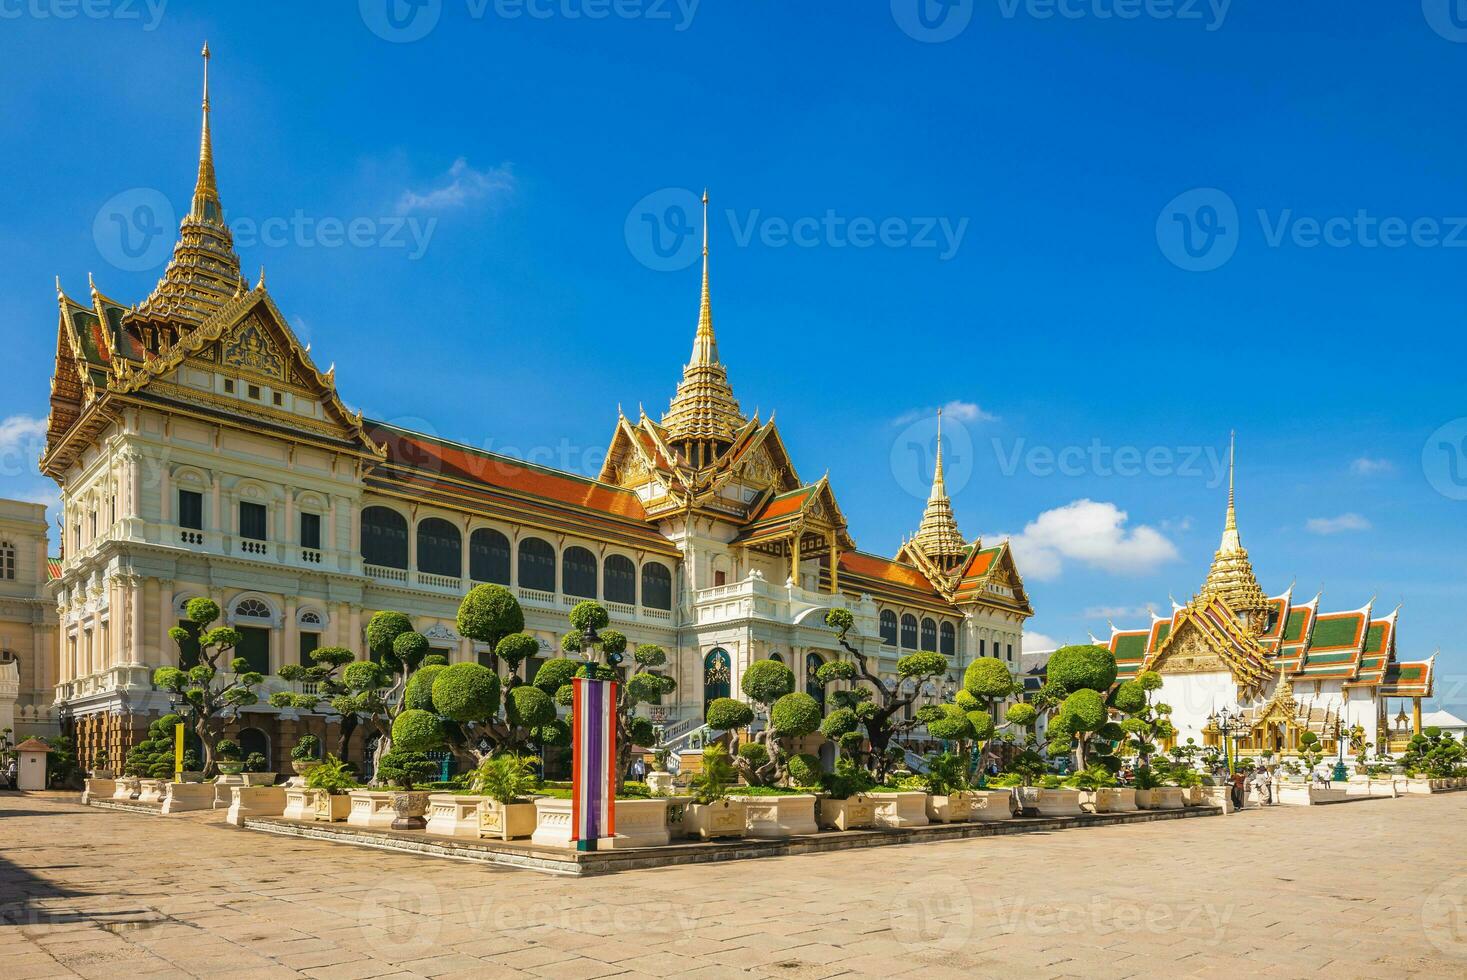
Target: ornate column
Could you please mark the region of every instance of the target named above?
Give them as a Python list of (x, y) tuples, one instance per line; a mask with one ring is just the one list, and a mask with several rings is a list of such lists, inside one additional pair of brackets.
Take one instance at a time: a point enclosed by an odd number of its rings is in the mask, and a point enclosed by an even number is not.
[(300, 645), (299, 640), (299, 630), (297, 616), (297, 599), (294, 595), (286, 598), (283, 625), (282, 623), (283, 647), (279, 661), (274, 666), (274, 671), (278, 672), (285, 663), (298, 663)]
[(128, 615), (130, 630), (130, 638), (128, 654), (126, 662), (130, 665), (141, 664), (144, 639), (144, 580), (139, 576), (133, 576), (130, 580)]
[(837, 534), (833, 530), (827, 533), (827, 540), (829, 552), (829, 566), (830, 594), (839, 596), (839, 547)]
[(1420, 697), (1412, 697), (1412, 716), (1413, 734), (1418, 735), (1422, 733), (1422, 706)]
[[(158, 604), (160, 618), (157, 639), (160, 655), (151, 661), (156, 665), (162, 665), (167, 659), (160, 654), (164, 649), (162, 638), (167, 636), (168, 630), (176, 624), (173, 609), (173, 595), (174, 583), (169, 580), (158, 580), (159, 591)], [(142, 662), (149, 663), (148, 658), (144, 657)]]
[(799, 570), (801, 545), (801, 530), (797, 527), (792, 536), (791, 543), (790, 566), (789, 578), (794, 587), (799, 588), (801, 583)]

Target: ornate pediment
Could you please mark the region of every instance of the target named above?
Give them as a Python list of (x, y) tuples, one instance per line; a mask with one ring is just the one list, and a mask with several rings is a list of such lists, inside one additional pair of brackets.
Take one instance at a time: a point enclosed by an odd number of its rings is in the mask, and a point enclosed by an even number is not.
[(240, 322), (220, 343), (219, 362), (221, 366), (255, 374), (274, 381), (291, 381), (286, 354), (260, 315), (256, 312)]
[(1164, 674), (1182, 674), (1224, 672), (1231, 673), (1231, 669), (1221, 654), (1218, 643), (1192, 620), (1188, 620), (1172, 633), (1151, 669)]

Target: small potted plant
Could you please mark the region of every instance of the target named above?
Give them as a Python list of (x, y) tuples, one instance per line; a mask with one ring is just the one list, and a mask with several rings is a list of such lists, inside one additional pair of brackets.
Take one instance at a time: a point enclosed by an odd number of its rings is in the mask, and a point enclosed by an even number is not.
[(687, 832), (706, 840), (718, 837), (741, 837), (745, 834), (747, 815), (745, 803), (728, 799), (728, 785), (735, 779), (733, 766), (723, 745), (716, 743), (703, 749), (702, 771), (694, 776), (692, 781), (693, 801), (687, 808), (684, 823)]
[(967, 788), (967, 775), (964, 759), (956, 754), (943, 752), (928, 757), (928, 771), (923, 778), (928, 795), (925, 801), (929, 821), (949, 823), (965, 821), (969, 818), (971, 803), (965, 792)]
[(471, 792), (482, 794), (487, 798), (480, 804), (479, 837), (504, 840), (532, 836), (538, 820), (533, 791), (540, 785), (532, 757), (511, 753), (505, 753), (483, 760), (469, 776)]
[(656, 796), (666, 796), (671, 795), (673, 787), (673, 775), (668, 769), (671, 752), (666, 746), (659, 746), (653, 751), (654, 763), (654, 770), (646, 775), (646, 782), (650, 792)]
[(245, 771), (245, 763), (240, 745), (232, 739), (225, 738), (219, 740), (215, 745), (216, 766), (221, 774), (230, 776), (239, 775)]
[(438, 771), (438, 764), (427, 758), (424, 753), (390, 750), (381, 759), (377, 772), (377, 779), (393, 787), (392, 804), (396, 817), (390, 825), (393, 830), (425, 830), (429, 792), (416, 790), (416, 785), (432, 778)]
[(285, 817), (289, 818), (330, 822), (344, 820), (349, 814), (351, 802), (348, 792), (359, 785), (349, 764), (329, 754), (324, 761), (306, 774), (304, 787), (287, 788)]
[(834, 772), (821, 774), (820, 785), (824, 793), (817, 802), (817, 820), (822, 829), (842, 831), (873, 826), (875, 821), (875, 805), (868, 794), (875, 784), (868, 771), (847, 757), (837, 758)]
[(112, 779), (115, 775), (109, 764), (109, 752), (104, 748), (98, 751), (93, 761), (93, 768), (90, 774), (94, 779)]
[(298, 775), (304, 776), (312, 768), (320, 763), (321, 742), (315, 734), (305, 734), (297, 742), (290, 752), (291, 765), (294, 772)]

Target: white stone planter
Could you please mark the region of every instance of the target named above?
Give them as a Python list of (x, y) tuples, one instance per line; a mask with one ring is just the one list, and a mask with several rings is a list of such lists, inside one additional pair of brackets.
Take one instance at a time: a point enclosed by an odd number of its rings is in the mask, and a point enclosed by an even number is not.
[(647, 773), (646, 784), (650, 793), (656, 796), (669, 796), (673, 794), (674, 780), (673, 774), (663, 771), (654, 771)]
[(1080, 805), (1080, 791), (1072, 789), (1060, 789), (1040, 788), (1039, 813), (1045, 817), (1057, 817), (1080, 816), (1085, 814)]
[(285, 788), (270, 786), (260, 786), (252, 787), (236, 785), (229, 787), (231, 798), (225, 821), (235, 826), (242, 826), (245, 819), (249, 817), (277, 817), (283, 814), (285, 807)]
[(162, 806), (162, 813), (168, 814), (198, 810), (208, 810), (213, 808), (215, 789), (212, 785), (192, 782), (171, 782), (166, 784)]
[(139, 794), (141, 781), (138, 777), (124, 776), (117, 780), (112, 799), (117, 800), (127, 800), (136, 798)]
[(1013, 793), (1007, 789), (999, 790), (970, 790), (963, 793), (969, 804), (968, 820), (982, 822), (995, 822), (1009, 820), (1013, 815)]
[(821, 829), (842, 831), (873, 826), (875, 820), (874, 803), (868, 796), (858, 795), (847, 798), (837, 798), (824, 797), (817, 800), (817, 823)]
[(1042, 791), (1040, 787), (1030, 786), (1016, 786), (1011, 789), (1011, 798), (1013, 802), (1014, 812), (1018, 815), (1038, 815), (1041, 796)]
[(726, 799), (710, 804), (689, 804), (686, 809), (684, 821), (684, 831), (689, 836), (698, 836), (705, 840), (722, 837), (744, 837), (747, 826), (747, 816), (744, 804), (741, 800)]
[(83, 805), (94, 799), (113, 799), (117, 791), (117, 783), (115, 779), (96, 777), (86, 779), (82, 798)]
[[(743, 796), (731, 795), (729, 799), (740, 800), (744, 803), (746, 814), (746, 836), (761, 839), (775, 839), (814, 834), (818, 832), (815, 816), (815, 796), (808, 794), (792, 794), (785, 796)], [(618, 816), (618, 831), (620, 820)]]
[(962, 792), (948, 795), (928, 795), (926, 801), (926, 814), (929, 821), (945, 823), (962, 822), (969, 820), (971, 802)]
[(393, 806), (393, 793), (389, 791), (351, 790), (347, 795), (349, 802), (349, 814), (346, 821), (349, 826), (380, 829), (389, 829), (397, 816)]
[(480, 808), (487, 798), (481, 796), (434, 793), (428, 796), (426, 832), (433, 835), (479, 838)]
[(1428, 779), (1419, 777), (1409, 777), (1407, 783), (1407, 792), (1411, 794), (1431, 794), (1433, 791), (1432, 781)]
[(241, 773), (245, 785), (252, 786), (265, 786), (272, 785), (276, 780), (278, 773), (272, 772), (265, 772), (263, 773)]
[(1283, 783), (1278, 787), (1276, 801), (1283, 805), (1315, 805), (1342, 802), (1348, 798), (1346, 789), (1327, 788), (1307, 783)]
[(1373, 777), (1369, 779), (1370, 796), (1393, 798), (1397, 798), (1400, 794), (1397, 782), (1393, 779), (1388, 777), (1382, 778)]
[(1203, 786), (1198, 785), (1189, 787), (1182, 787), (1181, 790), (1182, 799), (1184, 806), (1197, 806), (1203, 804), (1205, 797)]
[(672, 839), (668, 819), (669, 803), (666, 798), (648, 799), (620, 799), (615, 802), (615, 835), (609, 845), (614, 848), (655, 847), (668, 845)]
[(1090, 803), (1093, 813), (1104, 813), (1132, 812), (1138, 809), (1136, 802), (1136, 791), (1129, 787), (1100, 787), (1090, 793)]
[(927, 793), (919, 791), (907, 791), (905, 792), (882, 792), (870, 794), (875, 807), (875, 826), (887, 828), (901, 828), (919, 826), (925, 826), (929, 824), (926, 808)]
[(282, 814), (283, 818), (306, 821), (334, 822), (345, 820), (351, 811), (351, 796), (344, 794), (332, 795), (326, 791), (299, 787), (286, 787), (284, 791), (285, 808)]
[(1181, 789), (1177, 787), (1161, 787), (1151, 790), (1135, 789), (1137, 808), (1143, 810), (1160, 810), (1181, 809), (1185, 805), (1182, 798)]
[[(540, 828), (541, 800), (508, 804), (481, 797), (476, 816), (476, 836), (485, 839), (511, 840), (517, 838), (533, 837), (535, 843), (547, 843), (546, 835), (535, 837)], [(552, 801), (564, 804), (564, 815), (557, 814), (557, 819), (552, 821), (556, 835), (554, 842), (557, 846), (571, 846), (571, 832), (570, 799)], [(551, 798), (542, 798), (549, 803)], [(547, 806), (547, 811), (555, 809)]]
[(1235, 811), (1231, 793), (1232, 789), (1231, 784), (1203, 786), (1203, 804), (1221, 809), (1225, 815)]
[(165, 781), (154, 779), (141, 779), (140, 784), (140, 790), (137, 799), (141, 802), (154, 802), (161, 803), (164, 792)]
[(572, 800), (565, 798), (542, 797), (535, 800), (532, 805), (535, 813), (535, 822), (531, 838), (532, 843), (539, 845), (570, 848), (574, 845), (573, 837)]

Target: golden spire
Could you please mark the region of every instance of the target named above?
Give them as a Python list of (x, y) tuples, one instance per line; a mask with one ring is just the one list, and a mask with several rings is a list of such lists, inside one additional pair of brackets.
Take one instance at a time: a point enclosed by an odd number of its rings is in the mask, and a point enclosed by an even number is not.
[(698, 323), (690, 359), (662, 422), (669, 432), (669, 442), (683, 443), (688, 459), (694, 459), (691, 443), (707, 443), (696, 456), (703, 463), (711, 462), (732, 442), (736, 434), (746, 423), (720, 360), (712, 320), (709, 281), (707, 194), (706, 189), (702, 199), (704, 214), (703, 270)]
[(942, 411), (939, 407), (937, 419), (937, 441), (933, 481), (927, 504), (920, 525), (913, 539), (927, 557), (946, 570), (956, 565), (966, 551), (966, 544), (959, 530), (945, 486), (942, 440)]
[(1263, 616), (1254, 614), (1266, 614), (1271, 608), (1266, 596), (1258, 584), (1246, 549), (1242, 546), (1236, 516), (1235, 473), (1235, 433), (1231, 433), (1230, 440), (1228, 505), (1220, 544), (1199, 597), (1221, 597), (1237, 616), (1254, 618), (1253, 627), (1260, 631), (1265, 624)]
[(148, 319), (169, 319), (188, 325), (197, 325), (240, 293), (244, 286), (238, 257), (233, 248), (232, 236), (225, 222), (216, 182), (212, 146), (208, 69), (211, 54), (206, 41), (201, 53), (204, 62), (201, 137), (196, 182), (189, 211), (181, 222), (179, 237), (165, 272), (149, 297), (139, 304), (137, 316)]

